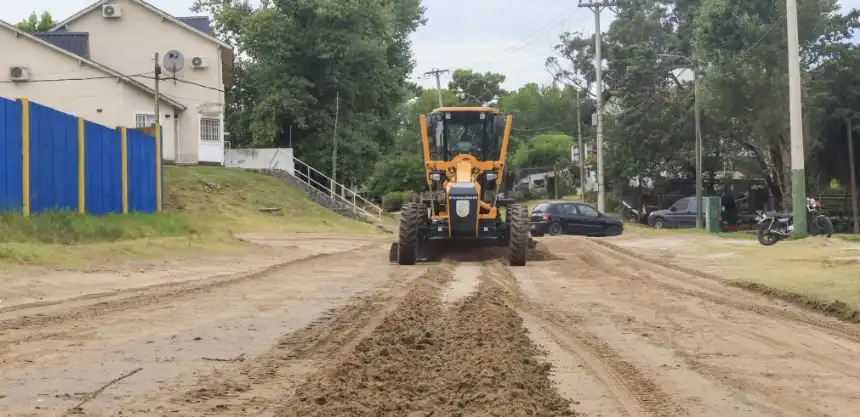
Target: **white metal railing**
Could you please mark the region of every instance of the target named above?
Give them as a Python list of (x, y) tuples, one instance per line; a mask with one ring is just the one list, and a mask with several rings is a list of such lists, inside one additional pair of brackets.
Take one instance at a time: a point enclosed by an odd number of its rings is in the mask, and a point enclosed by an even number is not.
[[(346, 186), (335, 181), (330, 177), (297, 158), (293, 156), (294, 166), (294, 176), (310, 186), (316, 187), (320, 187), (329, 192), (331, 197), (343, 203), (356, 212), (376, 220), (382, 225), (384, 210), (358, 194), (354, 191)], [(324, 184), (312, 178), (312, 172), (326, 180), (329, 184)]]

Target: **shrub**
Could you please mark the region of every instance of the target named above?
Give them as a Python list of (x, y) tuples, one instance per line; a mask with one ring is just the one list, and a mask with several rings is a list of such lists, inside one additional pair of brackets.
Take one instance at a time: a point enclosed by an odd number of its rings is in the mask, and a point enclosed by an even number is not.
[(403, 192), (399, 191), (395, 191), (384, 194), (382, 200), (382, 205), (383, 209), (389, 212), (393, 212), (401, 210), (403, 203), (408, 202), (412, 200), (412, 192), (410, 191)]

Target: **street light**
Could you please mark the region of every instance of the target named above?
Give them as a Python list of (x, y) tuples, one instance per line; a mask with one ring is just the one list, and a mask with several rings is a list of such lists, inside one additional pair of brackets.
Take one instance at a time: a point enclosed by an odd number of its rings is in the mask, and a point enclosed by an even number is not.
[(696, 142), (695, 146), (696, 162), (696, 215), (696, 228), (699, 229), (703, 228), (703, 202), (702, 191), (703, 187), (702, 158), (703, 152), (702, 147), (701, 128), (699, 78), (699, 70), (697, 60), (686, 56), (673, 54), (660, 54), (657, 56), (683, 59), (689, 63), (694, 73), (694, 91), (695, 101), (694, 105), (695, 111), (695, 128)]

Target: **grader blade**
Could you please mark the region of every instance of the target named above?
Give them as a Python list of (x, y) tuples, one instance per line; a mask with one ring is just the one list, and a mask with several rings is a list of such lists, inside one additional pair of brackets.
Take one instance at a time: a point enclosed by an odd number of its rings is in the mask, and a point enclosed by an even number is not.
[(389, 262), (396, 263), (397, 263), (398, 258), (398, 243), (396, 242), (391, 244), (389, 254)]

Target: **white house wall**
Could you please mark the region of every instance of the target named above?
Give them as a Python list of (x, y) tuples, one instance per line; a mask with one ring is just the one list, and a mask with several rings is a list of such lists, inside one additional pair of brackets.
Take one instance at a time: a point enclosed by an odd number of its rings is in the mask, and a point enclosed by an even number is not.
[[(128, 83), (119, 81), (115, 78), (102, 78), (76, 81), (44, 82), (38, 81), (71, 78), (109, 77), (105, 72), (83, 63), (77, 59), (61, 53), (24, 36), (18, 36), (13, 32), (0, 27), (0, 45), (3, 45), (4, 53), (0, 55), (0, 69), (6, 70), (11, 66), (27, 66), (30, 70), (30, 82), (0, 83), (0, 96), (9, 99), (26, 98), (32, 101), (112, 128), (120, 126), (135, 127), (133, 108), (154, 108), (154, 97)], [(169, 128), (165, 126), (165, 144), (173, 139), (171, 134), (168, 138)], [(8, 72), (2, 72), (0, 76), (0, 81), (8, 81)], [(170, 105), (163, 102), (162, 106), (169, 111), (174, 111)]]
[(293, 148), (264, 148), (262, 149), (231, 149), (226, 152), (227, 157), (225, 163), (227, 167), (247, 169), (272, 169), (283, 170), (295, 176), (294, 167)]
[[(134, 2), (126, 0), (117, 0), (109, 3), (122, 7), (122, 16), (118, 18), (103, 18), (100, 7), (68, 24), (67, 31), (89, 32), (90, 54), (92, 59), (125, 74), (147, 74), (150, 78), (154, 69), (153, 55), (158, 52), (162, 58), (169, 50), (178, 50), (185, 55), (185, 67), (175, 77), (188, 83), (166, 80), (161, 82), (159, 91), (186, 106), (187, 110), (181, 114), (174, 114), (172, 118), (179, 117), (176, 125), (179, 163), (195, 163), (200, 162), (223, 163), (224, 155), (223, 121), (221, 125), (221, 137), (215, 142), (200, 144), (200, 117), (205, 115), (223, 120), (224, 97), (219, 45), (170, 21)], [(191, 59), (195, 56), (204, 56), (209, 58), (209, 68), (196, 70), (191, 68)], [(138, 76), (137, 80), (153, 88), (155, 80)], [(151, 106), (143, 106), (134, 110), (152, 113)], [(161, 123), (167, 128), (167, 119), (163, 114)]]

